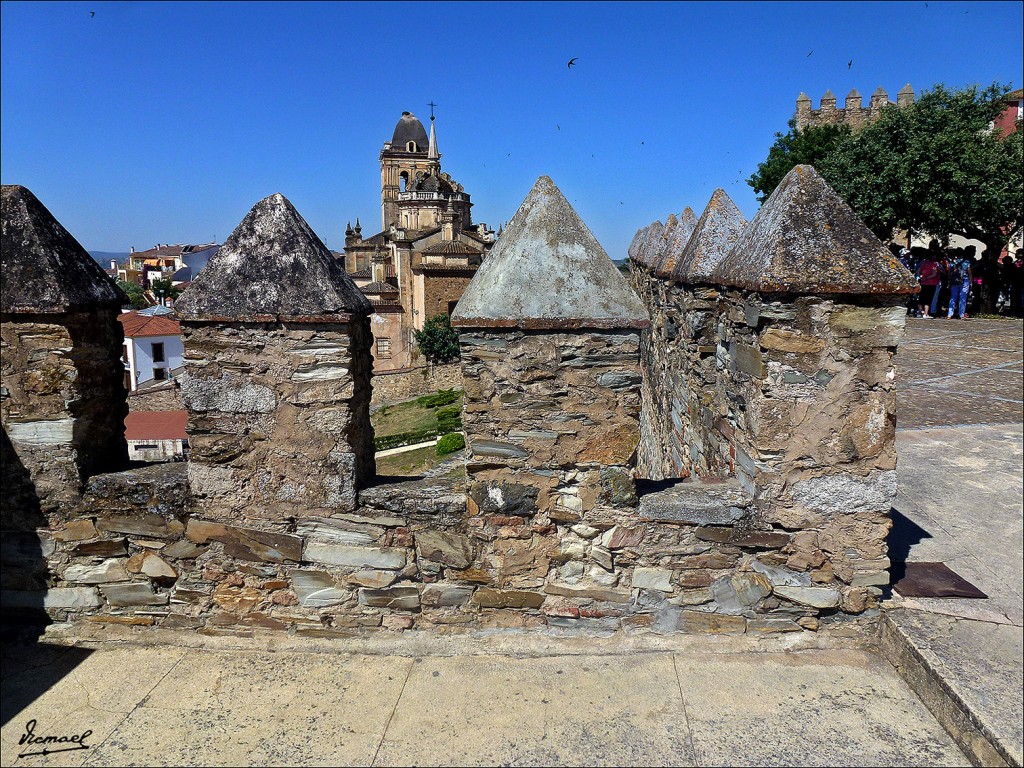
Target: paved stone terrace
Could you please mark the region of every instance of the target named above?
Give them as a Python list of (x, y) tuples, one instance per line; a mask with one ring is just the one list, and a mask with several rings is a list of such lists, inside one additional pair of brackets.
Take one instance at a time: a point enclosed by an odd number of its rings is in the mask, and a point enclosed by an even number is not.
[(896, 594), (887, 602), (882, 635), (883, 653), (912, 680), (914, 689), (962, 744), (971, 743), (977, 763), (1020, 765), (1024, 762), (1024, 716), (1021, 692), (1024, 688), (1024, 595), (1022, 589), (1024, 554), (1024, 416), (1021, 411), (1024, 394), (1024, 329), (1020, 321), (911, 319), (899, 355), (900, 374), (898, 434), (899, 488), (889, 549), (892, 560), (942, 562), (988, 594), (988, 599), (903, 598)]
[(898, 351), (898, 429), (976, 424), (1020, 424), (1024, 418), (1024, 326), (1018, 320), (957, 320), (908, 318), (905, 338)]
[[(27, 657), (7, 648), (4, 653), (3, 766), (89, 765), (968, 765), (963, 755), (892, 668), (877, 655), (858, 651), (822, 651), (781, 654), (649, 653), (628, 655), (580, 655), (525, 658), (507, 655), (421, 657), (194, 650), (170, 647), (126, 647), (97, 651), (41, 645)], [(89, 729), (88, 749), (18, 758), (30, 749), (17, 745), (29, 719), (36, 719), (36, 735), (79, 734)], [(33, 703), (14, 716), (26, 698)]]

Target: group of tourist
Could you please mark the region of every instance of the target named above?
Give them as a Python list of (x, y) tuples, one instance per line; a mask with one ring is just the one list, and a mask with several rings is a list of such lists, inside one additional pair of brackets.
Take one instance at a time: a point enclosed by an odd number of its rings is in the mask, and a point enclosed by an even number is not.
[(937, 240), (932, 239), (927, 248), (919, 247), (907, 248), (894, 244), (890, 247), (902, 264), (918, 278), (920, 290), (908, 304), (908, 313), (915, 317), (934, 318), (940, 317), (965, 319), (976, 314), (1024, 316), (1024, 249), (1018, 250), (1014, 258), (1007, 254), (999, 261), (987, 251), (978, 259), (975, 246), (942, 248)]

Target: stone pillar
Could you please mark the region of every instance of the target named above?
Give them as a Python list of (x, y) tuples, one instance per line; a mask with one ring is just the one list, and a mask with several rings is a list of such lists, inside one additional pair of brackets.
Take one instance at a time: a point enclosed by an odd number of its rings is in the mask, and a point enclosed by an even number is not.
[(374, 476), (373, 430), (369, 420), (372, 363), (369, 321), (372, 306), (286, 198), (277, 193), (257, 203), (175, 306), (183, 327), (186, 375), (181, 383), (189, 418), (191, 456), (188, 475), (197, 515), (214, 520), (287, 526), (288, 519), (348, 512), (355, 508), (357, 488)]
[(722, 287), (717, 329), (719, 376), (710, 405), (716, 419), (703, 428), (704, 437), (728, 445), (734, 456), (734, 471), (742, 486), (754, 496), (760, 523), (796, 534), (771, 565), (787, 569), (769, 574), (778, 595), (798, 604), (821, 609), (837, 608), (856, 613), (872, 605), (889, 576), (886, 546), (890, 509), (896, 494), (895, 409), (895, 354), (905, 326), (905, 296), (916, 289), (916, 281), (810, 166), (797, 166), (780, 184), (709, 279)]
[(465, 396), (463, 421), (472, 457), (468, 465), (470, 514), (532, 516), (577, 521), (596, 506), (628, 503), (633, 496), (632, 469), (639, 437), (640, 386), (638, 333), (649, 325), (647, 313), (605, 252), (551, 180), (541, 176), (469, 286), (453, 314), (452, 325), (459, 328)]
[(0, 413), (3, 425), (3, 528), (28, 530), (24, 520), (35, 513), (66, 513), (79, 497), (83, 481), (93, 474), (120, 469), (128, 463), (123, 421), (127, 412), (124, 367), (120, 359), (124, 335), (117, 317), (126, 298), (96, 262), (27, 188), (6, 184), (2, 188), (2, 353), (2, 386), (0, 390)]

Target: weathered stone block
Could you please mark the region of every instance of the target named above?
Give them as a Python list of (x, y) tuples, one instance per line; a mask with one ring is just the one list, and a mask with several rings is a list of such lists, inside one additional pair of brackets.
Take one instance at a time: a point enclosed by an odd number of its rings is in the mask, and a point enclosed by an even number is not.
[(741, 343), (732, 343), (729, 351), (733, 366), (736, 371), (760, 379), (765, 378), (765, 368), (760, 350), (753, 346)]
[(760, 345), (765, 349), (782, 352), (802, 354), (820, 352), (825, 349), (826, 343), (824, 339), (801, 332), (775, 328), (770, 328), (760, 337)]
[(222, 542), (225, 546), (225, 552), (231, 556), (247, 560), (277, 562), (293, 561), (298, 563), (302, 558), (302, 537), (285, 534), (279, 534), (248, 528), (243, 528), (205, 521), (194, 518), (189, 520), (185, 535), (195, 543), (204, 544), (212, 540)]
[(140, 536), (150, 536), (158, 538), (175, 538), (181, 536), (186, 527), (179, 520), (172, 518), (168, 519), (156, 514), (143, 514), (138, 516), (128, 515), (109, 515), (98, 518), (96, 524), (97, 530), (130, 534)]
[(302, 556), (303, 561), (350, 567), (398, 570), (406, 565), (406, 553), (405, 549), (361, 546), (353, 546), (316, 541), (307, 541)]
[(631, 584), (633, 588), (650, 589), (668, 593), (672, 591), (672, 571), (660, 568), (636, 567), (633, 571)]
[(100, 589), (109, 604), (116, 607), (159, 605), (166, 605), (169, 601), (169, 594), (156, 594), (149, 582), (131, 582), (127, 583), (102, 585)]
[(102, 563), (93, 565), (75, 564), (70, 566), (64, 571), (63, 579), (68, 582), (95, 584), (130, 580), (129, 576), (125, 569), (124, 560), (117, 558), (105, 559)]
[(475, 588), (467, 586), (456, 586), (444, 584), (429, 584), (424, 587), (421, 597), (422, 605), (430, 607), (452, 607), (464, 605), (469, 601), (473, 594)]
[(667, 489), (642, 495), (639, 502), (638, 516), (641, 520), (679, 523), (705, 526), (734, 524), (748, 515), (747, 508), (751, 498), (734, 483), (724, 483), (720, 485), (681, 482)]
[(399, 571), (385, 570), (364, 569), (356, 572), (347, 577), (348, 582), (356, 585), (373, 589), (381, 589), (389, 586), (399, 579), (401, 575)]
[(580, 584), (563, 584), (555, 582), (550, 582), (544, 585), (544, 591), (548, 594), (568, 597), (583, 598), (616, 603), (628, 603), (631, 599), (631, 590), (615, 589), (596, 585)]
[(71, 556), (88, 556), (111, 557), (122, 555), (127, 555), (127, 541), (123, 538), (118, 539), (107, 539), (90, 542), (85, 542), (78, 545), (71, 551)]
[(743, 617), (689, 610), (681, 610), (674, 628), (678, 631), (686, 633), (737, 634), (743, 634), (746, 630), (746, 621)]
[(293, 570), (288, 573), (292, 589), (303, 607), (321, 608), (339, 604), (348, 599), (352, 593), (339, 587), (334, 578), (330, 574), (320, 571)]
[(537, 500), (539, 493), (539, 489), (533, 486), (508, 482), (491, 482), (482, 481), (472, 483), (468, 490), (469, 497), (474, 501), (481, 512), (487, 514), (499, 514), (528, 516), (534, 514), (537, 510)]
[(544, 594), (523, 590), (499, 590), (486, 587), (479, 587), (473, 595), (473, 601), (482, 608), (539, 608), (544, 602)]
[(414, 611), (420, 609), (420, 593), (416, 587), (409, 587), (398, 586), (377, 590), (362, 588), (358, 590), (358, 600), (360, 604), (375, 607), (388, 608), (398, 610)]
[(833, 608), (839, 605), (840, 594), (838, 590), (826, 587), (792, 586), (785, 586), (781, 585), (774, 588), (774, 594), (778, 596), (799, 604), (821, 609)]
[(473, 545), (469, 537), (461, 534), (444, 531), (424, 530), (415, 535), (418, 557), (460, 569), (467, 568), (473, 561)]

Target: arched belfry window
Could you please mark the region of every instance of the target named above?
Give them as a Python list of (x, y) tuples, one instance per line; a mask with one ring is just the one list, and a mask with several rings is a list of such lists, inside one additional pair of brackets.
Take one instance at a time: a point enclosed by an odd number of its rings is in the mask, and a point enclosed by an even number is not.
[(418, 151), (416, 141), (409, 141), (407, 144), (407, 151), (414, 152)]

